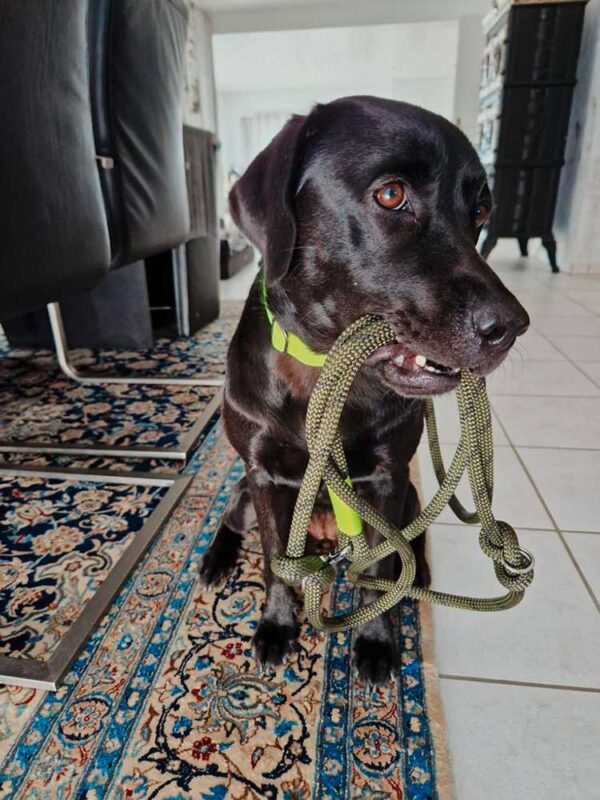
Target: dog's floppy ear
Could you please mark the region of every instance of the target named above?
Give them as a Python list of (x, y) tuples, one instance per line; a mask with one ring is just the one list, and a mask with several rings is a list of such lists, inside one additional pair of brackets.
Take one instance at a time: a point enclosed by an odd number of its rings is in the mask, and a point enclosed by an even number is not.
[(293, 198), (297, 184), (301, 158), (300, 154), (306, 116), (293, 116), (264, 150), (259, 153), (233, 187), (229, 195), (230, 210), (235, 223), (253, 244), (260, 250), (264, 260), (267, 286), (271, 286), (280, 280), (289, 269), (296, 238), (296, 228), (293, 204)]

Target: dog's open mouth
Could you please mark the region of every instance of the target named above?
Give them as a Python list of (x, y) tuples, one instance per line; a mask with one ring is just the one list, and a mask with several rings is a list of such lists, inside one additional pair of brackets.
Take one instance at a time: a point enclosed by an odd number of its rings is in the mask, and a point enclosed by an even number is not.
[(400, 370), (407, 373), (427, 372), (432, 374), (448, 376), (455, 376), (460, 373), (460, 369), (456, 367), (452, 367), (441, 364), (421, 354), (415, 353), (403, 344), (399, 343), (384, 346), (374, 352), (367, 361), (368, 364), (373, 365), (383, 362), (391, 362)]
[(398, 342), (393, 344), (385, 345), (374, 352), (365, 362), (370, 366), (379, 366), (383, 371), (387, 381), (412, 390), (410, 393), (436, 393), (446, 391), (454, 387), (460, 377), (460, 368), (443, 364), (424, 355), (415, 352), (402, 343)]

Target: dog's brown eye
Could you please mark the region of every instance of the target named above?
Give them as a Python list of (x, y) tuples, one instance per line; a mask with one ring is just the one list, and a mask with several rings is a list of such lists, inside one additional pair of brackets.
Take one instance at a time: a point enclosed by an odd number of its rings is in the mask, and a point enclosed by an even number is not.
[(489, 216), (489, 209), (482, 205), (478, 205), (475, 210), (475, 225), (480, 228), (487, 220)]
[(374, 194), (376, 201), (384, 208), (392, 210), (398, 210), (403, 207), (406, 201), (406, 193), (402, 184), (398, 182), (391, 182), (378, 189)]

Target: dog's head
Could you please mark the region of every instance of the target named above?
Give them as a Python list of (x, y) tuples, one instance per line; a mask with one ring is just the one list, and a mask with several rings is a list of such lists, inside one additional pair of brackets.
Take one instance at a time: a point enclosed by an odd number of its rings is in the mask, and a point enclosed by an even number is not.
[(345, 327), (367, 312), (383, 316), (397, 332), (398, 344), (379, 349), (367, 362), (387, 385), (404, 395), (436, 394), (456, 387), (461, 369), (468, 368), (479, 374), (489, 374), (504, 358), (517, 337), (529, 326), (528, 314), (477, 252), (475, 246), (481, 227), (491, 212), (491, 199), (484, 171), (469, 140), (446, 119), (406, 103), (368, 97), (352, 97), (317, 106), (307, 117), (293, 117), (235, 184), (229, 199), (234, 221), (263, 254), (270, 302), (281, 322), (317, 349), (326, 351)]

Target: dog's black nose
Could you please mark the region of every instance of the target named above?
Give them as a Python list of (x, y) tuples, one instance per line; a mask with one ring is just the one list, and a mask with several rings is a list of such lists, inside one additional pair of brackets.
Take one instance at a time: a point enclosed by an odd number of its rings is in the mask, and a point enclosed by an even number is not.
[(523, 308), (519, 307), (518, 311), (508, 316), (501, 313), (492, 308), (480, 308), (473, 315), (473, 324), (482, 341), (486, 346), (495, 348), (510, 345), (516, 337), (524, 333), (529, 326), (529, 317)]

